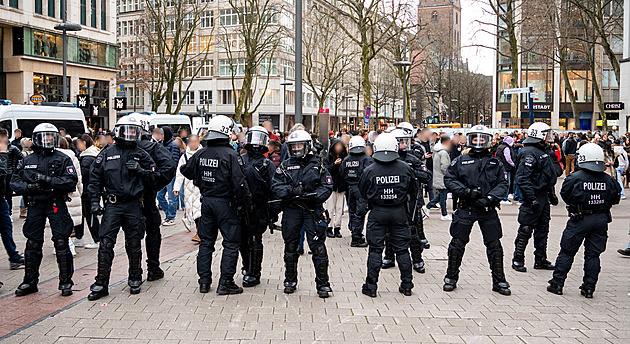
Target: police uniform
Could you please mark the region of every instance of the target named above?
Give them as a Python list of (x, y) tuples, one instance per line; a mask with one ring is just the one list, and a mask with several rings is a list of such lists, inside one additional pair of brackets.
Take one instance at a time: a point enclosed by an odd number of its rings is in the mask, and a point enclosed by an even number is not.
[(384, 248), (384, 243), (386, 235), (396, 256), (401, 276), (400, 291), (406, 290), (410, 291), (413, 287), (412, 278), (412, 264), (409, 254), (409, 245), (411, 236), (410, 227), (408, 221), (407, 204), (409, 197), (415, 197), (417, 192), (417, 184), (414, 172), (408, 164), (397, 159), (386, 164), (377, 160), (364, 171), (359, 186), (361, 194), (368, 202), (371, 210), (368, 218), (366, 234), (369, 247), (366, 282), (363, 288), (365, 293), (372, 292), (374, 297), (382, 262), (382, 256)]
[[(284, 250), (285, 276), (284, 284), (286, 293), (293, 293), (297, 285), (297, 270), (299, 254), (297, 251), (300, 238), (301, 229), (304, 228), (308, 245), (313, 253), (312, 258), (316, 274), (315, 282), (320, 297), (328, 297), (327, 293), (331, 291), (329, 282), (328, 269), (329, 260), (325, 244), (327, 223), (323, 223), (323, 231), (316, 227), (317, 223), (321, 224), (320, 215), (323, 209), (322, 205), (331, 195), (333, 188), (332, 177), (315, 155), (309, 154), (302, 158), (293, 157), (282, 162), (276, 170), (273, 182), (272, 189), (275, 198), (286, 201), (283, 208), (282, 225), (282, 233), (285, 246)], [(305, 196), (300, 199), (292, 200), (291, 198)]]
[(580, 288), (584, 296), (591, 297), (596, 285), (601, 268), (599, 255), (605, 251), (607, 239), (608, 224), (612, 221), (610, 210), (612, 206), (619, 203), (620, 199), (621, 187), (615, 179), (603, 172), (594, 172), (584, 169), (570, 174), (565, 178), (560, 193), (567, 206), (570, 216), (560, 242), (560, 251), (557, 258), (553, 274), (553, 278), (549, 281), (552, 292), (562, 294), (562, 289), (568, 273), (571, 268), (574, 258), (584, 241), (584, 272), (583, 283)]
[(491, 156), (488, 151), (476, 152), (471, 149), (471, 152), (460, 156), (454, 160), (448, 168), (444, 178), (445, 185), (450, 192), (459, 199), (458, 209), (453, 215), (450, 231), (452, 238), (448, 248), (448, 266), (445, 281), (445, 290), (449, 291), (447, 285), (454, 289), (459, 277), (459, 271), (466, 245), (469, 241), (471, 230), (474, 222), (478, 222), (482, 233), (484, 244), (487, 249), (487, 256), (492, 273), (493, 285), (493, 290), (509, 296), (509, 286), (506, 282), (503, 267), (503, 249), (500, 242), (502, 235), (501, 224), (496, 209), (497, 205), (503, 198), (509, 187), (508, 177), (503, 164), (496, 158)]
[(197, 260), (197, 272), (199, 276), (200, 292), (207, 293), (212, 280), (211, 264), (218, 232), (221, 231), (223, 251), (221, 260), (219, 288), (216, 293), (223, 294), (230, 294), (241, 293), (242, 289), (233, 282), (237, 267), (241, 237), (241, 225), (237, 213), (237, 206), (249, 206), (251, 198), (247, 182), (242, 170), (242, 162), (237, 153), (229, 144), (227, 135), (224, 140), (206, 140), (207, 146), (196, 152), (180, 170), (183, 176), (192, 180), (194, 185), (198, 187), (202, 196), (201, 216), (198, 228), (198, 234), (201, 240)]
[(524, 264), (526, 246), (533, 232), (534, 242), (535, 268), (549, 268), (551, 263), (547, 262), (547, 242), (549, 230), (550, 212), (550, 198), (557, 206), (557, 197), (554, 189), (557, 177), (552, 158), (555, 159), (555, 155), (551, 156), (544, 146), (538, 143), (526, 143), (517, 157), (519, 162), (514, 181), (521, 191), (524, 202), (519, 208), (518, 221), (520, 225), (515, 242), (515, 249), (512, 266), (517, 271), (526, 272)]
[(11, 189), (18, 195), (26, 196), (29, 210), (23, 228), (23, 233), (27, 240), (24, 253), (25, 261), (25, 274), (23, 282), (16, 291), (16, 295), (21, 296), (37, 291), (37, 285), (39, 277), (39, 269), (43, 256), (42, 249), (44, 241), (44, 230), (47, 218), (50, 224), (57, 262), (59, 270), (59, 288), (64, 296), (71, 295), (73, 269), (73, 258), (68, 246), (69, 237), (73, 229), (73, 222), (66, 207), (67, 195), (75, 190), (78, 180), (78, 176), (71, 159), (62, 152), (52, 149), (44, 149), (33, 144), (34, 153), (27, 156), (18, 164), (17, 169), (12, 176), (10, 183)]
[(340, 174), (347, 188), (346, 198), (348, 207), (349, 217), (348, 227), (352, 235), (352, 245), (364, 245), (365, 241), (363, 233), (363, 229), (367, 212), (367, 201), (361, 195), (359, 191), (359, 182), (364, 170), (374, 162), (372, 158), (364, 153), (355, 154), (351, 152), (348, 156), (343, 159), (340, 169)]
[(270, 198), (272, 184), (275, 171), (275, 167), (272, 162), (261, 153), (249, 152), (241, 156), (243, 164), (243, 171), (251, 192), (252, 202), (252, 206), (249, 214), (243, 214), (250, 217), (245, 222), (245, 216), (241, 216), (243, 233), (242, 232), (240, 250), (243, 260), (243, 270), (247, 272), (244, 281), (244, 286), (253, 286), (260, 283), (261, 267), (263, 256), (263, 249), (262, 236), (270, 222), (269, 207), (268, 202)]
[[(139, 147), (135, 141), (130, 142), (121, 140), (117, 137), (115, 143), (109, 146), (98, 155), (91, 169), (90, 183), (88, 187), (93, 207), (98, 205), (103, 195), (105, 200), (105, 205), (99, 234), (100, 240), (98, 255), (97, 275), (94, 283), (91, 288), (92, 292), (88, 298), (93, 301), (108, 294), (108, 287), (117, 236), (121, 227), (125, 234), (125, 248), (129, 262), (129, 274), (128, 283), (131, 293), (135, 294), (139, 292), (142, 281), (141, 261), (142, 257), (141, 241), (145, 234), (145, 219), (143, 215), (143, 193), (148, 186), (154, 185), (158, 176), (155, 163), (148, 153)], [(137, 164), (135, 168), (130, 168), (129, 164)]]

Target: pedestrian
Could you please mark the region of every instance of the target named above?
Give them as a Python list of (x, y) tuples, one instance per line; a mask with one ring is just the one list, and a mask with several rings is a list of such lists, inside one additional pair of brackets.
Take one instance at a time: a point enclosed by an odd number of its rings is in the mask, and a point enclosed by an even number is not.
[(433, 187), (438, 193), (424, 208), (426, 214), (430, 214), (430, 209), (436, 207), (436, 204), (439, 202), (441, 210), (441, 220), (446, 221), (451, 221), (452, 217), (448, 214), (446, 205), (447, 195), (448, 192), (444, 183), (444, 175), (451, 162), (449, 153), (451, 145), (450, 138), (446, 135), (442, 135), (439, 142), (434, 145), (432, 158), (433, 160), (433, 177), (432, 181)]
[[(82, 225), (75, 229), (75, 236), (79, 244), (83, 243), (85, 249), (98, 249), (99, 245), (99, 237), (100, 223), (97, 215), (91, 213), (91, 199), (87, 187), (90, 182), (90, 169), (100, 151), (93, 143), (92, 139), (88, 134), (84, 134), (77, 139), (77, 148), (80, 150), (79, 159), (81, 170), (82, 182), (84, 189), (81, 195), (82, 211), (83, 220), (87, 220), (87, 224), (92, 240), (90, 243), (86, 244), (83, 242), (84, 232), (84, 226)], [(74, 246), (78, 246), (76, 241)]]
[(195, 186), (192, 180), (184, 178), (180, 170), (181, 166), (185, 165), (200, 148), (200, 140), (198, 135), (191, 135), (188, 140), (188, 145), (184, 154), (181, 156), (176, 169), (176, 177), (174, 185), (174, 193), (176, 197), (179, 197), (179, 189), (186, 190), (183, 192), (185, 205), (185, 215), (182, 221), (189, 232), (194, 225), (195, 230), (195, 234), (191, 240), (198, 243), (200, 242), (198, 234), (199, 220), (201, 216), (201, 193), (198, 187)]
[[(513, 147), (514, 141), (512, 137), (506, 136), (497, 148), (495, 157), (501, 162), (506, 171), (508, 176), (508, 180), (510, 180), (512, 175), (516, 170), (516, 156), (515, 151)], [(505, 196), (500, 203), (502, 205), (509, 205), (513, 204), (508, 200), (509, 192), (509, 187), (508, 191)]]
[(348, 226), (352, 236), (351, 247), (368, 247), (363, 233), (365, 218), (367, 211), (367, 200), (361, 196), (359, 188), (359, 183), (364, 170), (374, 162), (372, 158), (365, 154), (366, 146), (365, 140), (359, 136), (353, 136), (349, 142), (349, 155), (342, 160), (339, 172), (342, 184), (345, 191), (349, 215), (349, 219)]
[(279, 141), (280, 140), (278, 136), (273, 132), (274, 128), (273, 123), (270, 121), (264, 121), (262, 124), (262, 126), (266, 129), (271, 140)]
[(323, 203), (330, 197), (333, 187), (332, 177), (322, 165), (313, 151), (313, 142), (311, 137), (305, 130), (295, 130), (289, 136), (286, 142), (290, 158), (282, 162), (275, 175), (272, 187), (275, 198), (285, 201), (283, 210), (282, 225), (282, 232), (285, 245), (284, 250), (285, 273), (284, 288), (284, 293), (289, 294), (294, 293), (297, 287), (298, 263), (299, 254), (298, 249), (302, 229), (304, 229), (309, 247), (313, 254), (312, 258), (315, 269), (315, 281), (319, 298), (327, 298), (332, 291), (330, 287), (328, 271), (329, 260), (325, 244), (327, 223), (322, 221)]
[(157, 143), (162, 143), (164, 139), (165, 132), (164, 132), (163, 128), (155, 127), (157, 128), (153, 128), (152, 133), (152, 141), (156, 142)]
[(600, 255), (605, 251), (608, 234), (608, 223), (612, 223), (611, 207), (619, 202), (622, 188), (616, 180), (603, 172), (606, 168), (603, 149), (595, 144), (586, 144), (578, 150), (578, 166), (580, 170), (566, 177), (561, 188), (560, 195), (567, 205), (569, 216), (560, 244), (560, 251), (557, 258), (552, 278), (546, 291), (562, 296), (566, 277), (571, 268), (574, 258), (584, 241), (584, 273), (583, 282), (580, 287), (582, 295), (587, 298), (592, 298), (597, 283), (600, 270)]
[[(429, 171), (433, 171), (433, 151), (434, 143), (430, 140), (431, 136), (431, 132), (429, 128), (425, 128), (419, 131), (418, 144), (413, 146), (412, 148), (417, 157), (426, 165)], [(430, 201), (434, 198), (434, 191), (432, 183), (426, 185), (426, 191)]]
[(254, 126), (248, 130), (245, 135), (244, 146), (246, 153), (242, 155), (243, 171), (250, 189), (252, 200), (252, 207), (241, 215), (241, 224), (242, 232), (240, 250), (242, 256), (244, 276), (243, 287), (252, 287), (260, 284), (263, 255), (263, 247), (262, 236), (271, 222), (271, 218), (269, 210), (269, 202), (271, 195), (271, 187), (276, 169), (272, 162), (264, 154), (268, 151), (269, 135), (268, 130), (261, 126)]
[(575, 133), (571, 132), (566, 140), (562, 144), (562, 151), (565, 157), (565, 173), (567, 177), (574, 170), (574, 161), (577, 151), (578, 143), (575, 139)]
[(11, 178), (13, 174), (16, 170), (19, 163), (24, 157), (20, 149), (10, 143), (7, 130), (0, 132), (0, 142), (1, 142), (7, 145), (7, 176), (5, 180), (5, 192), (4, 197), (8, 204), (9, 208), (9, 213), (12, 214), (12, 206), (13, 190), (10, 184)]
[[(1, 189), (7, 184), (3, 181), (7, 176), (6, 172), (7, 170), (6, 164), (8, 147), (5, 143), (0, 142), (0, 236), (9, 259), (9, 266), (11, 270), (16, 270), (23, 266), (24, 266), (24, 257), (17, 251), (15, 242), (13, 238), (13, 229), (11, 217), (7, 201), (4, 198), (5, 193)], [(4, 128), (0, 128), (0, 134), (8, 132)]]
[(137, 143), (138, 147), (146, 151), (153, 160), (156, 166), (156, 172), (157, 174), (155, 183), (148, 185), (144, 185), (142, 214), (146, 220), (145, 229), (146, 234), (145, 239), (145, 244), (147, 256), (147, 281), (155, 281), (164, 277), (164, 272), (160, 267), (160, 255), (162, 238), (160, 226), (162, 221), (160, 214), (155, 201), (157, 192), (169, 184), (174, 177), (176, 172), (176, 165), (170, 152), (165, 148), (163, 144), (151, 140), (151, 131), (150, 122), (146, 115), (138, 113), (131, 113), (129, 116), (136, 119), (141, 125), (141, 132), (140, 139)]
[(75, 237), (70, 240), (69, 245), (70, 250), (73, 255), (76, 255), (75, 247), (83, 247), (84, 245), (83, 240), (76, 240), (76, 233), (83, 231), (82, 203), (81, 199), (83, 192), (82, 172), (79, 160), (74, 152), (69, 147), (68, 139), (61, 137), (59, 141), (59, 146), (57, 149), (66, 155), (71, 159), (78, 178), (75, 190), (67, 195), (67, 207), (73, 223), (73, 230)]
[[(182, 209), (184, 212), (184, 217), (186, 217), (185, 207), (185, 203), (184, 199), (185, 197), (185, 193), (182, 184), (179, 190), (174, 186), (173, 192), (176, 203), (176, 210)], [(173, 139), (176, 145), (179, 148), (180, 160), (182, 155), (184, 155), (186, 151), (186, 144), (180, 137), (176, 137)], [(178, 193), (174, 193), (177, 189)]]
[(503, 250), (500, 240), (502, 233), (501, 223), (496, 210), (499, 203), (509, 188), (509, 181), (503, 164), (490, 153), (492, 134), (490, 130), (482, 125), (476, 125), (467, 134), (467, 143), (470, 148), (469, 153), (460, 155), (449, 167), (444, 178), (445, 183), (449, 191), (459, 198), (458, 210), (454, 213), (450, 229), (452, 239), (448, 247), (448, 265), (444, 283), (443, 290), (449, 292), (456, 289), (465, 248), (469, 241), (473, 224), (477, 221), (482, 234), (492, 277), (492, 290), (503, 295), (511, 295), (509, 285), (505, 278), (503, 262)]
[(178, 133), (179, 137), (179, 139), (181, 139), (185, 147), (188, 144), (189, 134), (187, 129), (185, 128), (181, 128)]
[(268, 148), (268, 152), (267, 156), (273, 163), (276, 168), (280, 166), (281, 158), (280, 153), (281, 145), (278, 141), (272, 140), (270, 140)]
[(623, 188), (624, 182), (623, 180), (627, 170), (630, 165), (627, 152), (624, 149), (619, 140), (615, 140), (613, 144), (613, 150), (615, 157), (614, 167), (615, 167), (617, 173), (616, 178), (619, 183), (621, 187), (621, 198), (622, 200), (626, 199), (625, 189)]
[(377, 285), (381, 267), (385, 237), (390, 241), (399, 266), (401, 281), (399, 292), (406, 296), (410, 296), (413, 286), (412, 263), (409, 253), (409, 244), (411, 236), (406, 206), (409, 198), (417, 195), (417, 182), (412, 168), (406, 163), (399, 159), (398, 149), (398, 142), (394, 134), (386, 133), (378, 136), (374, 143), (374, 159), (375, 163), (367, 167), (361, 177), (359, 184), (361, 196), (366, 199), (371, 209), (368, 219), (366, 232), (369, 248), (366, 280), (362, 287), (362, 293), (371, 297), (377, 297)]
[(238, 260), (241, 237), (241, 228), (239, 219), (237, 215), (237, 207), (249, 207), (251, 203), (251, 196), (242, 169), (242, 160), (238, 158), (238, 153), (229, 145), (229, 140), (235, 129), (235, 122), (230, 118), (219, 114), (210, 120), (208, 126), (208, 132), (203, 139), (208, 144), (191, 157), (185, 165), (181, 166), (180, 171), (185, 178), (191, 179), (200, 190), (202, 197), (201, 217), (199, 222), (198, 233), (201, 241), (197, 258), (197, 268), (199, 288), (200, 293), (208, 293), (212, 280), (211, 264), (218, 232), (221, 231), (223, 251), (221, 261), (221, 272), (217, 293), (221, 295), (242, 293), (243, 289), (236, 285), (234, 281)]
[(49, 123), (41, 123), (34, 128), (32, 137), (34, 154), (28, 155), (20, 162), (11, 180), (11, 187), (17, 194), (28, 196), (29, 209), (23, 228), (23, 233), (27, 240), (24, 254), (25, 258), (25, 274), (24, 279), (15, 292), (17, 296), (24, 296), (38, 291), (39, 269), (43, 256), (42, 249), (44, 241), (44, 230), (47, 218), (50, 224), (57, 262), (59, 270), (59, 288), (63, 297), (72, 295), (73, 258), (68, 246), (69, 238), (73, 228), (73, 224), (66, 205), (67, 194), (75, 190), (79, 178), (70, 158), (61, 152), (56, 150), (60, 139), (59, 132), (55, 126)]
[[(175, 221), (178, 198), (174, 195), (173, 190), (175, 179), (175, 175), (174, 172), (171, 181), (166, 186), (157, 192), (157, 198), (160, 208), (165, 212), (165, 219), (162, 223), (163, 226), (172, 226), (176, 224)], [(163, 132), (163, 138), (162, 143), (164, 146), (170, 153), (172, 157), (173, 165), (176, 166), (181, 155), (181, 148), (174, 142), (172, 130), (168, 125), (161, 128)], [(155, 136), (155, 130), (154, 132), (154, 138)]]
[[(129, 264), (127, 283), (131, 294), (137, 294), (141, 292), (142, 276), (142, 253), (141, 242), (145, 234), (145, 218), (142, 211), (142, 196), (146, 188), (156, 182), (158, 175), (154, 161), (148, 153), (138, 146), (142, 131), (142, 123), (132, 116), (124, 116), (117, 121), (115, 131), (116, 142), (105, 149), (98, 155), (91, 169), (90, 182), (88, 189), (91, 199), (91, 210), (93, 214), (103, 214), (99, 235), (100, 243), (98, 254), (97, 274), (95, 279), (95, 283), (91, 285), (88, 300), (93, 301), (108, 295), (109, 282), (117, 236), (121, 228), (125, 235), (125, 248)], [(105, 199), (104, 213), (100, 203), (103, 190)]]
[(22, 130), (18, 128), (14, 130), (14, 138), (12, 142), (11, 140), (11, 144), (20, 150), (22, 150), (21, 142), (22, 136)]
[(555, 184), (557, 180), (557, 172), (554, 165), (555, 154), (552, 158), (546, 146), (552, 135), (552, 129), (546, 124), (539, 121), (530, 126), (527, 132), (527, 137), (523, 142), (524, 146), (517, 157), (519, 163), (516, 173), (515, 182), (522, 194), (523, 204), (519, 209), (518, 219), (519, 227), (515, 243), (515, 249), (512, 264), (513, 269), (520, 272), (526, 272), (525, 261), (525, 249), (533, 232), (535, 249), (534, 253), (535, 259), (534, 269), (554, 270), (553, 264), (547, 260), (547, 246), (550, 216), (550, 205), (558, 205), (558, 198), (555, 193)]
[(340, 168), (344, 159), (349, 155), (345, 145), (341, 140), (333, 139), (330, 145), (330, 148), (327, 155), (323, 158), (323, 165), (328, 171), (331, 174), (333, 182), (333, 191), (330, 198), (326, 202), (326, 207), (331, 215), (332, 221), (331, 225), (327, 229), (327, 236), (330, 238), (341, 238), (342, 236), (340, 231), (344, 207), (344, 199), (346, 187), (344, 185), (342, 177), (340, 173)]

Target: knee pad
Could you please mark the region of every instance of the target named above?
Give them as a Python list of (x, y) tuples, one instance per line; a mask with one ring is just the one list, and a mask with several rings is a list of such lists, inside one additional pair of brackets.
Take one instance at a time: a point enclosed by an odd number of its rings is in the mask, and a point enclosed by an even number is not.
[(115, 245), (114, 241), (111, 240), (107, 238), (102, 238), (100, 241), (100, 246), (101, 246), (106, 249), (113, 249)]
[(380, 254), (382, 255), (383, 249), (381, 246), (380, 248), (374, 247), (370, 247), (369, 249), (369, 253), (373, 253)]
[(68, 240), (60, 239), (58, 239), (54, 241), (54, 244), (55, 250), (60, 252), (68, 249)]
[(521, 234), (528, 236), (528, 237), (532, 235), (534, 228), (530, 226), (525, 225), (521, 225), (523, 226), (520, 226), (518, 231), (520, 235)]
[(286, 243), (285, 246), (285, 252), (289, 253), (293, 253), (297, 252), (298, 246), (298, 244), (296, 243)]
[(128, 246), (131, 248), (139, 248), (141, 245), (141, 240), (137, 238), (126, 238), (125, 241), (126, 246)]
[(456, 238), (452, 238), (450, 245), (456, 248), (464, 248), (466, 244), (461, 240)]
[(499, 240), (496, 240), (486, 244), (487, 249), (494, 250), (501, 250), (502, 248), (502, 246)]
[(325, 246), (323, 245), (319, 245), (321, 246), (317, 246), (314, 250), (313, 248), (313, 255), (321, 258), (326, 257), (327, 257), (327, 251)]
[(28, 239), (26, 243), (26, 249), (29, 250), (41, 250), (43, 246), (43, 242), (39, 241), (31, 240), (33, 239)]

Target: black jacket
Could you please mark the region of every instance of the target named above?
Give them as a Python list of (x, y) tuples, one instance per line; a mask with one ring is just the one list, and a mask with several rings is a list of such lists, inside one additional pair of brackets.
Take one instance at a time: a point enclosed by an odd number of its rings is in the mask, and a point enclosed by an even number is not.
[(240, 205), (247, 205), (251, 204), (251, 197), (247, 181), (243, 173), (242, 161), (235, 150), (225, 142), (208, 141), (208, 145), (198, 151), (188, 160), (186, 164), (181, 166), (180, 170), (184, 177), (192, 180), (194, 185), (198, 187), (203, 197), (209, 197), (233, 199)]
[[(516, 169), (517, 163), (516, 150), (512, 148), (512, 147), (505, 143), (501, 143), (497, 148), (495, 155), (498, 160), (502, 163), (507, 172), (514, 172)], [(506, 148), (509, 149), (510, 155), (512, 160), (515, 164), (515, 166), (510, 165), (507, 161), (504, 154), (504, 151)]]
[(90, 178), (91, 168), (99, 153), (98, 149), (94, 146), (91, 146), (80, 154), (78, 158), (79, 159), (82, 175), (82, 183), (86, 189), (82, 194), (82, 199), (90, 200), (89, 193), (86, 188), (89, 186), (89, 182)]
[(11, 145), (10, 144), (7, 148), (7, 173), (8, 175), (12, 175), (16, 169), (18, 164), (24, 157), (20, 149), (15, 146)]
[(548, 151), (537, 143), (532, 144), (528, 143), (521, 150), (518, 156), (518, 165), (515, 178), (515, 184), (519, 187), (526, 202), (533, 200), (540, 193), (546, 194), (555, 192), (554, 189), (557, 178), (557, 173), (552, 158), (556, 160), (556, 156), (551, 157)]
[[(55, 150), (36, 150), (35, 152), (25, 157), (18, 164), (17, 169), (14, 173), (10, 182), (11, 189), (18, 195), (27, 195), (32, 199), (39, 201), (47, 201), (74, 191), (78, 182), (78, 175), (74, 168), (71, 158), (59, 151)], [(46, 191), (28, 191), (28, 185), (36, 183), (35, 178), (37, 174), (41, 174), (52, 177), (51, 185), (42, 185)]]
[(481, 197), (490, 197), (493, 202), (497, 204), (504, 198), (508, 191), (509, 183), (505, 169), (502, 163), (496, 158), (487, 153), (478, 155), (473, 153), (461, 155), (453, 161), (448, 168), (444, 177), (444, 183), (448, 190), (456, 197), (472, 204), (476, 200), (470, 198), (470, 191), (481, 188)]
[(414, 172), (408, 164), (398, 159), (388, 163), (381, 163), (377, 161), (366, 168), (361, 177), (359, 185), (359, 189), (362, 197), (366, 199), (371, 206), (405, 206), (409, 198), (416, 196), (418, 187)]
[(574, 155), (578, 152), (577, 151), (578, 144), (576, 140), (572, 138), (568, 138), (564, 144), (565, 145), (564, 154), (566, 155)]
[(562, 198), (568, 206), (577, 208), (579, 205), (584, 210), (608, 210), (620, 201), (621, 187), (617, 181), (609, 175), (603, 172), (593, 172), (582, 169), (582, 170), (574, 172), (565, 178), (560, 193)]
[(258, 206), (267, 207), (271, 194), (271, 187), (276, 168), (274, 164), (270, 160), (260, 153), (253, 153), (249, 152), (239, 157), (242, 159), (243, 167), (243, 171), (249, 187), (252, 199), (252, 203)]
[(416, 157), (413, 153), (404, 151), (399, 151), (400, 160), (406, 163), (411, 167), (418, 182), (422, 184), (427, 184), (431, 183), (432, 179), (432, 172), (430, 172), (426, 166), (422, 163), (420, 159)]
[[(108, 195), (114, 195), (122, 200), (141, 196), (145, 188), (155, 184), (158, 177), (157, 169), (155, 163), (148, 153), (136, 145), (127, 145), (116, 142), (100, 152), (93, 164), (91, 170), (88, 188), (89, 194), (92, 202), (99, 202), (102, 190)], [(138, 172), (129, 170), (126, 166), (126, 163), (131, 160), (136, 160), (144, 171)]]
[[(291, 158), (282, 162), (276, 170), (272, 186), (272, 192), (277, 199), (286, 200), (292, 198), (293, 194), (294, 188), (301, 186), (304, 194), (315, 193), (316, 195), (308, 200), (301, 202), (310, 207), (317, 207), (324, 203), (330, 196), (333, 190), (333, 184), (331, 175), (321, 164), (316, 156), (311, 155), (307, 158), (303, 159)], [(291, 203), (286, 206), (291, 207), (297, 206), (297, 204)]]
[[(333, 191), (345, 191), (342, 184), (342, 179), (340, 173), (340, 168), (341, 164), (337, 165), (335, 163), (336, 159), (343, 159), (348, 156), (345, 146), (341, 140), (334, 139), (326, 156), (323, 160), (323, 165), (328, 171), (331, 174), (333, 182)], [(341, 154), (337, 155), (335, 152), (335, 145), (340, 145), (344, 146)]]
[(170, 183), (175, 176), (178, 162), (174, 162), (171, 153), (161, 144), (148, 140), (141, 140), (137, 145), (148, 153), (156, 164), (158, 177), (154, 185), (147, 186), (147, 189), (153, 191), (160, 190)]
[(5, 153), (0, 153), (0, 202), (5, 200), (6, 185), (7, 171), (7, 166), (6, 162), (7, 158), (7, 154)]
[(347, 191), (349, 186), (355, 186), (359, 184), (361, 176), (366, 168), (371, 165), (374, 161), (371, 157), (363, 153), (359, 154), (351, 154), (343, 159), (340, 169), (340, 174), (343, 185), (342, 186), (342, 191)]

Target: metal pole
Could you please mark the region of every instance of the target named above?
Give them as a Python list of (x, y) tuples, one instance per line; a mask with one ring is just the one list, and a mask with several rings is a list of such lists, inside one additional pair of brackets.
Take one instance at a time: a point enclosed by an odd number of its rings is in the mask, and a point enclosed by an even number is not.
[(302, 104), (302, 0), (296, 0), (295, 15), (295, 70), (296, 74), (295, 87), (295, 123), (303, 123)]
[(406, 68), (407, 67), (403, 66), (403, 107), (404, 105), (403, 114), (403, 121), (407, 121), (407, 111), (406, 84), (406, 76), (407, 78)]
[(350, 129), (349, 126), (349, 122), (348, 105), (348, 99), (350, 99), (346, 96), (345, 98), (346, 102), (346, 127), (347, 133)]
[(286, 84), (283, 84), (283, 119), (285, 127), (286, 127)]
[[(68, 102), (68, 94), (67, 87), (68, 89), (67, 80), (67, 32), (64, 28), (62, 35), (63, 43), (63, 57), (62, 55), (63, 63), (63, 78), (62, 82), (63, 92), (62, 91), (63, 98), (63, 102)], [(62, 19), (64, 24), (66, 23), (67, 13), (67, 0), (60, 0), (64, 2), (64, 7)]]

